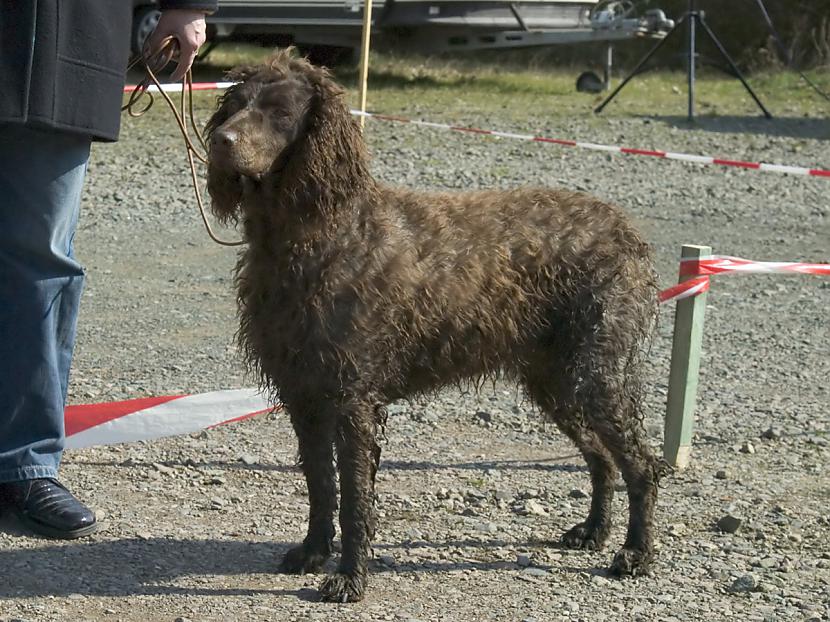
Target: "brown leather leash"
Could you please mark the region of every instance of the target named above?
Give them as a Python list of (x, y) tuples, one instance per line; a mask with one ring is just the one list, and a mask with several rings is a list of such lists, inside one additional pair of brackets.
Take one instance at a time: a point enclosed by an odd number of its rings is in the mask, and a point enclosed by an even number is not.
[[(127, 103), (121, 109), (136, 119), (146, 113), (152, 106), (154, 102), (153, 94), (147, 89), (154, 84), (168, 105), (177, 123), (183, 139), (190, 168), (193, 187), (201, 217), (209, 237), (218, 244), (225, 246), (239, 246), (245, 244), (244, 240), (231, 242), (221, 239), (213, 232), (205, 211), (196, 170), (195, 159), (206, 165), (208, 149), (204, 139), (195, 122), (192, 91), (192, 73), (190, 68), (182, 79), (181, 99), (178, 109), (155, 76), (178, 55), (178, 40), (170, 35), (162, 41), (158, 49), (150, 50), (146, 46), (141, 55), (137, 57), (128, 64), (128, 70), (139, 64), (143, 65), (146, 74), (129, 96)], [(188, 115), (191, 127), (202, 150), (201, 154), (189, 136), (187, 120)], [(138, 105), (146, 95), (147, 102), (140, 110)], [(184, 112), (187, 107), (189, 115)]]

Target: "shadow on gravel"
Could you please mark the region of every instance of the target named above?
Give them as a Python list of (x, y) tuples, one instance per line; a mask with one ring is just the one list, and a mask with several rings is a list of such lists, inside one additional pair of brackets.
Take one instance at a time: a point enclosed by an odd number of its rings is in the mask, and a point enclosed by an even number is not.
[[(303, 600), (316, 600), (316, 592), (308, 589), (278, 590), (259, 587), (246, 587), (250, 581), (235, 588), (225, 577), (236, 575), (276, 574), (278, 561), (288, 548), (289, 544), (220, 540), (183, 540), (158, 538), (142, 539), (133, 538), (107, 541), (96, 541), (0, 551), (0, 599), (58, 596), (77, 594), (92, 596), (163, 595), (254, 596), (260, 594), (293, 596)], [(198, 576), (200, 586), (163, 585), (187, 576)], [(214, 581), (221, 586), (210, 587)]]
[(658, 116), (651, 118), (655, 121), (660, 122), (677, 129), (683, 130), (719, 133), (766, 135), (766, 136), (821, 140), (830, 140), (830, 123), (829, 119), (789, 117), (776, 117), (770, 120), (760, 117), (724, 116), (698, 116), (695, 120), (690, 122), (686, 116)]
[[(399, 543), (385, 543), (381, 544), (373, 543), (372, 548), (377, 550), (390, 549), (397, 549), (410, 550), (423, 548), (430, 549), (452, 549), (465, 548), (496, 549), (508, 547), (523, 549), (543, 548), (573, 552), (574, 550), (558, 540), (531, 538), (523, 542), (519, 542), (502, 539), (472, 540), (468, 539), (446, 540), (438, 542), (430, 542), (422, 540), (409, 540)], [(455, 568), (454, 564), (450, 566), (443, 562), (438, 562), (438, 567), (445, 569)], [(512, 564), (512, 562), (481, 562), (490, 566), (501, 565), (505, 563)], [(588, 570), (584, 568), (578, 569), (581, 573)], [(596, 573), (603, 572), (597, 568)]]
[[(381, 460), (381, 470), (402, 471), (477, 470), (483, 471), (492, 470), (538, 471), (547, 472), (582, 472), (587, 470), (579, 453), (545, 459), (529, 461), (513, 460), (494, 460), (470, 462), (444, 463), (424, 461)], [(266, 471), (275, 472), (300, 472), (299, 467), (293, 464), (245, 464), (237, 462), (219, 461), (209, 461), (199, 462), (191, 460), (183, 461), (170, 460), (158, 463), (131, 460), (127, 463), (116, 461), (87, 461), (77, 460), (85, 465), (99, 467), (136, 467), (152, 469), (156, 463), (173, 468), (183, 468)], [(579, 463), (554, 464), (573, 460)]]
[[(277, 575), (277, 562), (290, 546), (284, 543), (254, 542), (223, 540), (187, 540), (156, 538), (142, 539), (130, 538), (117, 540), (59, 544), (37, 548), (25, 548), (0, 551), (0, 599), (81, 596), (128, 596), (139, 595), (162, 596), (178, 595), (199, 596), (287, 596), (308, 601), (318, 601), (317, 591), (307, 588), (291, 590), (251, 586), (251, 575)], [(494, 571), (522, 571), (513, 562), (482, 561), (466, 559), (461, 561), (427, 561), (401, 565), (392, 570), (375, 559), (371, 566), (371, 573), (400, 572), (442, 573), (461, 570)], [(378, 544), (375, 549), (394, 548), (493, 548), (506, 545), (524, 547), (542, 545), (557, 548), (553, 543), (519, 543), (500, 541), (457, 540), (439, 543), (415, 542), (404, 545)], [(602, 568), (555, 565), (535, 566), (543, 570), (574, 573), (607, 574)], [(256, 579), (257, 584), (268, 584), (268, 578)], [(181, 581), (201, 584), (167, 585)], [(327, 570), (333, 570), (335, 565), (330, 560)], [(301, 584), (305, 579), (296, 576), (296, 583)], [(227, 577), (245, 576), (237, 581)]]
[(581, 460), (581, 456), (576, 454), (548, 459), (531, 461), (507, 460), (452, 463), (439, 463), (428, 461), (407, 461), (381, 460), (381, 469), (405, 471), (419, 470), (430, 471), (453, 469), (468, 470), (501, 470), (565, 472), (580, 472), (588, 470), (585, 465), (575, 464), (554, 464), (554, 463), (574, 459)]

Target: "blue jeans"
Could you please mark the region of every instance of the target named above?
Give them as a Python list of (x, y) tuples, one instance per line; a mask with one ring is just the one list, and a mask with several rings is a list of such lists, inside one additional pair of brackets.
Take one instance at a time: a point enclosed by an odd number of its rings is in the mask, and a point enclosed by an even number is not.
[(64, 445), (64, 409), (84, 274), (83, 267), (73, 258), (73, 240), (78, 218), (81, 192), (90, 152), (90, 139), (75, 135), (9, 124), (0, 126), (0, 482), (56, 476)]

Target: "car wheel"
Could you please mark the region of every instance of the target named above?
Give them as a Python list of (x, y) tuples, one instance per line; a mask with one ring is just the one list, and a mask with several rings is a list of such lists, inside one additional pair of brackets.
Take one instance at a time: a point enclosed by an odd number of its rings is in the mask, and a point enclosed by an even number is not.
[(594, 72), (589, 71), (581, 74), (578, 78), (576, 84), (576, 88), (578, 92), (595, 93), (600, 93), (606, 90), (607, 86), (603, 80)]
[(131, 50), (133, 54), (137, 55), (141, 53), (144, 43), (155, 28), (158, 22), (161, 12), (153, 6), (145, 6), (137, 9), (134, 14), (132, 26), (131, 45)]

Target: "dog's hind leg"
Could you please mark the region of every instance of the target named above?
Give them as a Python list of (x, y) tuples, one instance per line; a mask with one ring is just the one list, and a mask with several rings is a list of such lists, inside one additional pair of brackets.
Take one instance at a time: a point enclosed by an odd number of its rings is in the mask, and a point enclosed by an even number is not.
[[(592, 426), (610, 451), (626, 483), (629, 501), (629, 522), (624, 546), (616, 555), (610, 568), (611, 573), (619, 576), (626, 575), (636, 576), (646, 572), (654, 556), (653, 539), (653, 516), (657, 498), (657, 487), (662, 467), (648, 446), (644, 436), (638, 406), (628, 396), (623, 396), (616, 406), (615, 416), (607, 417), (607, 411), (600, 415), (601, 409), (594, 410), (591, 417)], [(613, 408), (610, 403), (606, 409)]]
[(287, 405), (299, 444), (299, 463), (306, 478), (309, 498), (309, 520), (307, 536), (302, 543), (288, 551), (281, 563), (281, 571), (288, 573), (317, 573), (331, 555), (334, 532), (333, 516), (337, 508), (336, 488), (333, 450), (335, 423), (333, 414), (323, 409), (311, 410), (307, 401), (292, 401), (296, 406)]
[(660, 465), (647, 444), (642, 423), (641, 372), (636, 356), (630, 356), (631, 348), (622, 337), (618, 339), (607, 339), (607, 329), (601, 323), (596, 331), (591, 331), (592, 337), (575, 350), (568, 373), (576, 380), (574, 396), (577, 412), (607, 450), (625, 480), (629, 499), (629, 521), (625, 544), (615, 557), (610, 569), (613, 575), (637, 575), (645, 573), (653, 558), (653, 516), (657, 495), (657, 484), (661, 470)]
[[(584, 457), (590, 473), (592, 488), (591, 506), (586, 520), (576, 525), (564, 533), (561, 540), (566, 547), (577, 549), (601, 550), (609, 535), (612, 522), (612, 504), (616, 471), (613, 458), (594, 431), (574, 415), (573, 404), (569, 399), (563, 399), (570, 391), (564, 388), (563, 377), (560, 371), (549, 373), (543, 378), (536, 374), (526, 376), (525, 385), (532, 399), (557, 426), (565, 434), (572, 440)], [(551, 395), (551, 387), (559, 384), (557, 395)], [(558, 378), (559, 382), (552, 381), (552, 378)]]
[(367, 583), (367, 566), (370, 549), (370, 543), (376, 529), (375, 500), (375, 479), (380, 459), (380, 448), (376, 441), (378, 429), (377, 413), (382, 411), (364, 403), (345, 408), (338, 419), (336, 439), (337, 461), (340, 478), (341, 497), (340, 520), (342, 543), (341, 559), (336, 573), (326, 578), (319, 591), (323, 600), (337, 602), (353, 602), (362, 600)]
[(619, 575), (637, 575), (645, 573), (653, 557), (653, 516), (661, 467), (647, 444), (642, 423), (642, 372), (638, 344), (644, 333), (641, 306), (624, 300), (605, 306), (615, 312), (604, 312), (602, 306), (590, 301), (554, 325), (555, 331), (527, 361), (530, 365), (524, 375), (530, 393), (561, 427), (577, 444), (588, 462), (594, 488), (591, 512), (587, 521), (568, 532), (565, 537), (566, 544), (579, 545), (583, 535), (594, 529), (599, 541), (609, 522), (602, 517), (609, 515), (614, 475), (611, 459), (625, 479), (629, 501), (629, 520), (626, 541), (611, 565), (611, 573)]

